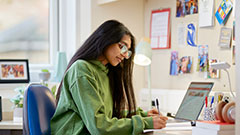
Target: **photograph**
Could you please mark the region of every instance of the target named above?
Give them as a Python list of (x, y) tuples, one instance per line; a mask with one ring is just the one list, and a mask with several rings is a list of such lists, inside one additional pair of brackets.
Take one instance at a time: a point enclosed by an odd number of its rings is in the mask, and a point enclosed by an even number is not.
[(0, 59), (0, 69), (1, 67), (0, 76), (0, 83), (28, 83), (29, 81), (29, 75), (28, 60), (22, 59)]
[(178, 52), (176, 51), (172, 51), (171, 54), (170, 69), (170, 75), (178, 75), (178, 67), (179, 69), (178, 63), (179, 65), (178, 58)]
[(180, 59), (179, 69), (179, 73), (181, 74), (186, 73), (190, 73), (191, 72), (192, 62), (192, 57), (190, 56), (185, 56)]
[[(209, 67), (208, 78), (219, 78), (219, 70), (211, 68), (212, 67)], [(216, 59), (210, 59), (209, 62), (210, 66), (212, 63), (216, 63), (219, 61)]]
[(186, 15), (189, 15), (198, 13), (198, 0), (185, 0), (185, 5)]
[(176, 17), (184, 17), (185, 15), (185, 0), (177, 0), (176, 3)]
[(198, 58), (197, 71), (203, 72), (207, 72), (208, 70), (209, 65), (208, 60), (208, 45), (199, 45), (198, 48)]

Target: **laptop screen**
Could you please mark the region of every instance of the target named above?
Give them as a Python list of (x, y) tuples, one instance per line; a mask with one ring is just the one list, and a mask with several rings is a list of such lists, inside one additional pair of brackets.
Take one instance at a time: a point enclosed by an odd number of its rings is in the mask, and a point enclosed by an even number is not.
[(197, 120), (200, 113), (204, 104), (205, 98), (208, 95), (212, 88), (214, 83), (212, 82), (191, 82), (191, 83), (187, 91), (179, 108), (177, 112), (175, 117), (176, 119), (193, 120)]

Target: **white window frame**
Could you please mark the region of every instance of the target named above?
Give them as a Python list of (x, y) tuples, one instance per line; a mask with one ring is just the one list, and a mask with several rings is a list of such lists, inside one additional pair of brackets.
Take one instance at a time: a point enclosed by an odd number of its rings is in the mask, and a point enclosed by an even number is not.
[(39, 81), (38, 73), (43, 69), (47, 69), (52, 73), (50, 81), (54, 76), (54, 71), (56, 63), (57, 58), (56, 57), (58, 51), (62, 51), (66, 52), (67, 56), (67, 60), (69, 61), (76, 51), (91, 33), (91, 0), (49, 0), (50, 4), (49, 9), (50, 14), (49, 17), (49, 29), (50, 57), (50, 64), (30, 64), (30, 76), (31, 82), (34, 82)]
[(49, 0), (49, 33), (49, 59), (50, 63), (48, 64), (29, 64), (30, 72), (30, 81), (33, 82), (37, 82), (39, 81), (38, 74), (40, 71), (41, 73), (41, 69), (47, 69), (51, 72), (53, 72), (54, 68), (55, 61), (57, 56), (56, 55), (59, 49), (59, 4), (58, 0)]

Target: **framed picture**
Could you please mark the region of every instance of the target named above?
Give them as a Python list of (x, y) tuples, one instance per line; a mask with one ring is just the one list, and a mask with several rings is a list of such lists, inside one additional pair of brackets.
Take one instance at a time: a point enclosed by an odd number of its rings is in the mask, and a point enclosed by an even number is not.
[(0, 59), (0, 83), (29, 83), (30, 78), (29, 77), (29, 71), (28, 60), (24, 59)]

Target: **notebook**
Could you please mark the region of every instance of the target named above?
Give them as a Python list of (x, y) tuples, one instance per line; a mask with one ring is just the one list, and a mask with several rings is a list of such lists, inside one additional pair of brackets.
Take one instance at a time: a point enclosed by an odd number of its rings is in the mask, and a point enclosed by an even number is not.
[(169, 122), (174, 122), (189, 121), (193, 121), (197, 120), (204, 104), (205, 97), (208, 96), (214, 84), (213, 82), (191, 82), (184, 97), (176, 114), (174, 117), (174, 119), (169, 119), (168, 123)]

